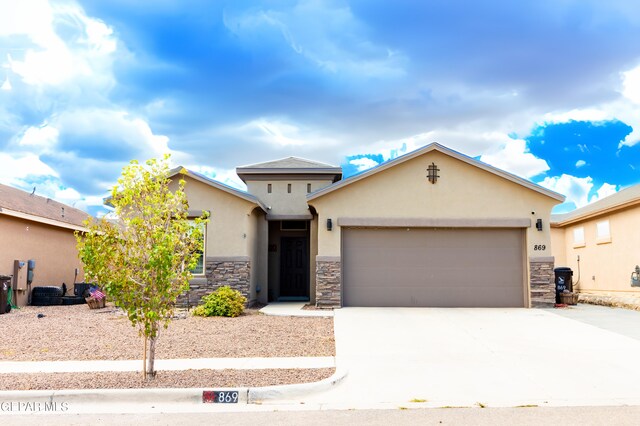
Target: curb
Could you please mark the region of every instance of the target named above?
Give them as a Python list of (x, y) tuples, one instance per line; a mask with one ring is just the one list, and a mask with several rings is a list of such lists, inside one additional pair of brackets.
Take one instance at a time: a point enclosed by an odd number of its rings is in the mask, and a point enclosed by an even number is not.
[(203, 405), (203, 391), (238, 391), (238, 403), (247, 404), (256, 404), (296, 397), (327, 390), (341, 382), (347, 374), (346, 370), (336, 369), (335, 373), (331, 376), (318, 382), (250, 388), (246, 387), (228, 388), (171, 388), (129, 389), (46, 390), (10, 391), (0, 391), (0, 402), (7, 404), (42, 406), (89, 404), (95, 407), (100, 404), (127, 404), (162, 403)]
[(347, 375), (348, 371), (345, 369), (337, 368), (333, 375), (327, 378), (317, 382), (297, 384), (272, 386), (253, 388), (249, 388), (248, 393), (248, 404), (262, 404), (266, 402), (281, 402), (292, 398), (328, 390), (340, 383)]

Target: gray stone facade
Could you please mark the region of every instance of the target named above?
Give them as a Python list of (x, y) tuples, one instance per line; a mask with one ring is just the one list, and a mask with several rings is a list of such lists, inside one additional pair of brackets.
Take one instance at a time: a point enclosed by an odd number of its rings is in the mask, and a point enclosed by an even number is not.
[(554, 261), (553, 257), (530, 258), (530, 293), (531, 307), (548, 307), (555, 303)]
[(334, 259), (322, 259), (319, 257), (316, 261), (316, 306), (323, 308), (332, 308), (341, 306), (341, 263), (338, 257)]
[(229, 258), (207, 258), (204, 278), (195, 278), (191, 281), (190, 290), (179, 297), (177, 303), (178, 306), (194, 306), (198, 305), (204, 296), (214, 291), (218, 288), (226, 285), (238, 291), (247, 298), (250, 303), (250, 281), (251, 267), (249, 259)]

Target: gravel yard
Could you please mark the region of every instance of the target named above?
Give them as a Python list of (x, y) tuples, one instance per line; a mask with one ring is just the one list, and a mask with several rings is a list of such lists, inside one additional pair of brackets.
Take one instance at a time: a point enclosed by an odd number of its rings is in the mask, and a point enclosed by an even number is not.
[[(122, 312), (109, 303), (105, 309), (90, 310), (87, 305), (38, 307), (30, 306), (0, 316), (0, 361), (117, 360), (142, 360), (143, 341)], [(179, 312), (166, 330), (162, 329), (157, 344), (156, 359), (237, 357), (335, 356), (335, 348), (332, 318), (267, 316), (250, 309), (237, 318), (195, 317), (184, 311)], [(159, 371), (155, 380), (144, 383), (140, 372), (114, 373), (0, 374), (0, 389), (7, 390), (172, 387), (216, 387), (261, 386), (313, 382), (330, 376), (335, 369), (319, 369), (223, 370)]]
[[(121, 311), (108, 304), (104, 309), (90, 310), (87, 305), (38, 307), (28, 306), (0, 316), (0, 327), (2, 334), (0, 341), (0, 360), (13, 361), (80, 360), (129, 360), (142, 358), (143, 342), (137, 331)], [(335, 352), (332, 318), (305, 317), (282, 317), (262, 315), (255, 310), (248, 309), (245, 314), (235, 318), (212, 317), (208, 318), (196, 317), (184, 312), (171, 322), (168, 329), (162, 329), (157, 344), (156, 359), (238, 357), (334, 356)], [(44, 318), (37, 318), (38, 313), (44, 314)]]
[(57, 390), (66, 389), (157, 388), (191, 388), (252, 387), (312, 382), (321, 380), (332, 375), (335, 369), (311, 369), (307, 370), (291, 369), (277, 370), (196, 370), (174, 371), (159, 371), (153, 381), (144, 382), (141, 372), (95, 373), (18, 374), (0, 374), (0, 390)]

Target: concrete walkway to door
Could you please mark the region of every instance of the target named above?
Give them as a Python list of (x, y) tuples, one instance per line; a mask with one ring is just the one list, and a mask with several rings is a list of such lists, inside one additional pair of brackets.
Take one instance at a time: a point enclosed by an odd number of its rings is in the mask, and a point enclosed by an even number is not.
[(437, 407), (468, 406), (623, 405), (640, 405), (640, 368), (636, 368), (640, 355), (640, 342), (630, 337), (558, 315), (552, 311), (533, 309), (481, 309), (395, 308), (344, 308), (335, 311), (336, 354), (336, 368), (349, 370), (347, 377), (330, 391), (301, 398), (295, 402), (329, 407), (360, 408), (385, 405), (410, 407), (415, 404)]

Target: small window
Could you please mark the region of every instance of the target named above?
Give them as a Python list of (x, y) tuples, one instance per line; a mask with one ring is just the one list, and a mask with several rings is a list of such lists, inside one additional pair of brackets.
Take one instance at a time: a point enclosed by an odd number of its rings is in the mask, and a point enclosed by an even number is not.
[(573, 233), (573, 246), (576, 247), (581, 247), (585, 246), (585, 242), (584, 227), (577, 227), (579, 228), (574, 228)]
[(286, 220), (281, 222), (281, 230), (286, 231), (302, 231), (307, 230), (307, 221), (300, 221)]
[(200, 230), (202, 231), (203, 245), (203, 250), (198, 252), (198, 258), (196, 266), (190, 271), (194, 275), (205, 275), (205, 261), (206, 239), (206, 226), (203, 222), (200, 225)]
[(309, 182), (307, 185), (307, 193), (311, 193), (311, 185)]
[(289, 183), (287, 186), (287, 192), (290, 193), (291, 193), (292, 185)]
[(596, 242), (599, 244), (611, 242), (610, 227), (609, 220), (605, 220), (596, 223)]
[(272, 193), (272, 184), (268, 183), (270, 184), (267, 184), (267, 191), (268, 193)]

